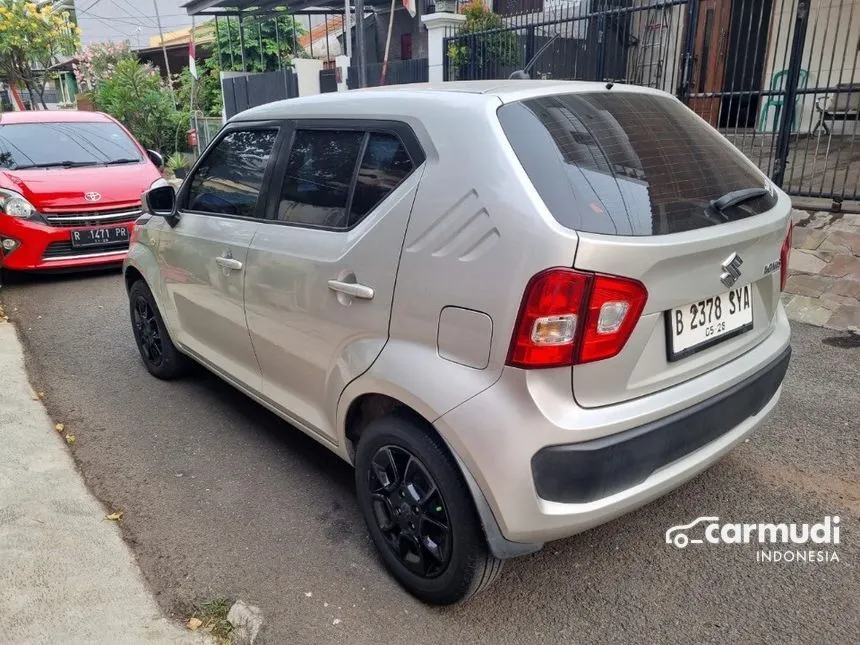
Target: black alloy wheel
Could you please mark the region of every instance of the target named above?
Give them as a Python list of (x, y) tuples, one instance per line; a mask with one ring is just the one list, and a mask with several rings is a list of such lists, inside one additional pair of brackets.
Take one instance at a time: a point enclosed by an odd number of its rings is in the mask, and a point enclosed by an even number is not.
[(133, 323), (137, 332), (139, 346), (145, 360), (154, 367), (162, 366), (164, 359), (164, 354), (162, 341), (155, 314), (146, 298), (142, 295), (138, 295), (133, 304)]
[(176, 348), (169, 335), (149, 287), (141, 280), (137, 280), (129, 290), (129, 304), (133, 334), (145, 367), (153, 376), (165, 380), (178, 378), (188, 373), (192, 364), (190, 359)]
[(501, 571), (503, 563), (489, 551), (481, 522), (462, 472), (446, 444), (429, 423), (406, 411), (396, 411), (388, 415), (372, 420), (362, 432), (355, 453), (355, 478), (358, 503), (371, 538), (385, 567), (403, 588), (421, 601), (435, 605), (448, 605), (462, 602), (489, 587)]
[(373, 503), (373, 510), (377, 525), (391, 550), (406, 568), (415, 574), (427, 578), (436, 577), (446, 569), (451, 557), (451, 527), (444, 500), (435, 481), (415, 455), (406, 449), (395, 445), (387, 445), (377, 450), (372, 459), (367, 481)]

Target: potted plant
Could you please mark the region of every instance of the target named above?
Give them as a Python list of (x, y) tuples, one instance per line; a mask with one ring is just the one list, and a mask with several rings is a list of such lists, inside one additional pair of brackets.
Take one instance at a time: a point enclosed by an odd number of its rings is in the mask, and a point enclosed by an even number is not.
[(168, 159), (166, 165), (168, 169), (173, 173), (176, 178), (181, 180), (186, 177), (188, 169), (184, 154), (180, 152), (174, 152)]

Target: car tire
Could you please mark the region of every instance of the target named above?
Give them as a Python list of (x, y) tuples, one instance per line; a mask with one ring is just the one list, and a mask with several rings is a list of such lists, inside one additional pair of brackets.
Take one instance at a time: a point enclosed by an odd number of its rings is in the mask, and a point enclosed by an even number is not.
[(191, 367), (191, 360), (179, 351), (172, 342), (149, 287), (143, 280), (137, 280), (129, 290), (130, 314), (135, 341), (146, 369), (154, 376), (163, 380), (172, 380), (187, 374)]
[(361, 435), (356, 452), (355, 471), (358, 502), (372, 539), (388, 572), (411, 594), (429, 605), (448, 605), (462, 602), (490, 586), (500, 573), (503, 563), (489, 552), (480, 521), (462, 475), (441, 440), (412, 419), (395, 414), (373, 420)]

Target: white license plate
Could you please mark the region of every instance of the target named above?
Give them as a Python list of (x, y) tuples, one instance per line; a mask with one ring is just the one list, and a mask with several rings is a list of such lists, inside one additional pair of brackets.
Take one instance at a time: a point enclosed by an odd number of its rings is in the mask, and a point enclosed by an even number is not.
[(669, 360), (677, 360), (710, 346), (751, 329), (753, 325), (753, 311), (751, 285), (745, 285), (715, 296), (707, 298), (680, 308), (671, 309), (668, 313), (667, 322), (667, 336), (669, 343)]

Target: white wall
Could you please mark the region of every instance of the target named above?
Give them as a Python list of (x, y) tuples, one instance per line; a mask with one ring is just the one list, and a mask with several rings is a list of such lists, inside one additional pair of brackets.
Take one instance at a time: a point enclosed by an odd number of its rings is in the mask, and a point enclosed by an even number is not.
[[(585, 39), (587, 35), (588, 23), (587, 19), (573, 21), (568, 19), (586, 15), (591, 11), (592, 0), (544, 0), (542, 11), (512, 16), (503, 16), (503, 21), (510, 25), (523, 25), (556, 20), (565, 20), (565, 22), (537, 28), (535, 33), (540, 36), (551, 36), (557, 32), (565, 39)], [(491, 1), (487, 0), (487, 6), (491, 6)]]
[[(312, 42), (312, 46), (305, 47), (305, 53), (315, 59), (326, 61), (327, 60), (335, 60), (337, 56), (344, 54), (341, 50), (340, 38), (343, 34), (339, 30), (336, 34), (333, 30), (327, 38), (324, 36)], [(328, 46), (326, 42), (328, 39)]]
[[(834, 87), (838, 83), (860, 82), (860, 51), (860, 0), (812, 0), (802, 62), (803, 69), (809, 72), (807, 87)], [(763, 87), (769, 89), (774, 74), (788, 68), (796, 14), (796, 0), (775, 0), (770, 31), (770, 40)], [(807, 95), (798, 102), (799, 113), (796, 124), (796, 131), (807, 132), (815, 125), (817, 113), (814, 108), (814, 101), (825, 94)], [(764, 129), (773, 131), (775, 110), (771, 109)]]
[(298, 79), (298, 84), (299, 96), (307, 96), (321, 93), (320, 88), (319, 72), (323, 69), (323, 61), (314, 59), (295, 58), (292, 62)]

